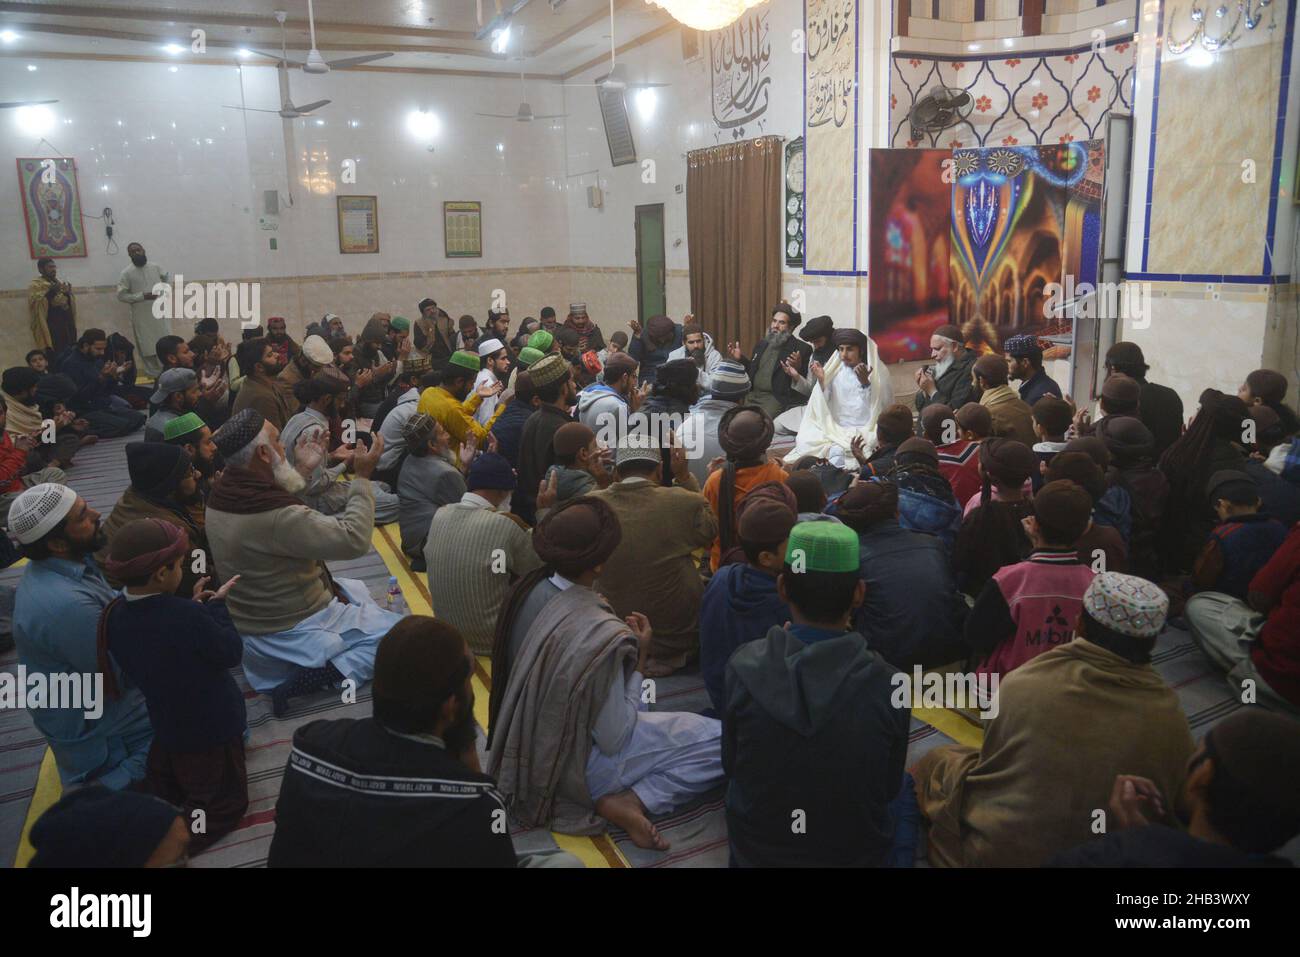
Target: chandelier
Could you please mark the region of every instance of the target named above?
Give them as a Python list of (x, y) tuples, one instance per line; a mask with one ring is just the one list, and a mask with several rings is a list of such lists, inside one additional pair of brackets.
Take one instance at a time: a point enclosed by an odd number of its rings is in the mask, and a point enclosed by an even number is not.
[(702, 31), (712, 31), (728, 26), (741, 16), (745, 11), (766, 0), (646, 0), (646, 3), (660, 7), (667, 11), (673, 18), (689, 28)]

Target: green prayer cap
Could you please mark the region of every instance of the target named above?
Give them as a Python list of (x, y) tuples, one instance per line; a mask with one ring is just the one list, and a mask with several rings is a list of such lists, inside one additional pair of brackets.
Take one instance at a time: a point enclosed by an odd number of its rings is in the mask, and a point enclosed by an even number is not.
[(481, 364), (478, 356), (473, 353), (464, 350), (460, 350), (453, 353), (449, 360), (449, 364), (457, 366), (476, 373), (481, 370)]
[(169, 442), (175, 439), (200, 430), (207, 425), (195, 412), (188, 412), (169, 421), (164, 428), (164, 440)]
[(391, 318), (390, 323), (390, 328), (399, 331), (409, 331), (411, 327), (410, 320), (402, 316), (396, 316)]
[(518, 358), (521, 365), (525, 368), (529, 367), (535, 362), (543, 357), (544, 353), (534, 348), (527, 346), (520, 350)]
[(554, 338), (552, 334), (544, 330), (539, 330), (531, 335), (527, 342), (527, 346), (536, 350), (544, 354), (550, 350), (554, 342)]
[(785, 560), (793, 569), (811, 572), (855, 572), (859, 570), (859, 540), (856, 532), (847, 525), (831, 522), (803, 522), (796, 525), (790, 533)]

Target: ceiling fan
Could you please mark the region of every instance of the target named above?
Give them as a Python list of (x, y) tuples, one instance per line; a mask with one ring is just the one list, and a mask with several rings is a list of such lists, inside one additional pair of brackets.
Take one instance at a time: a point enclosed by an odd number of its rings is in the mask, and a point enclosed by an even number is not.
[(623, 64), (616, 63), (616, 56), (614, 32), (614, 0), (610, 0), (611, 44), (611, 67), (609, 72), (592, 83), (563, 84), (574, 87), (594, 87), (603, 91), (623, 91), (630, 88), (640, 89), (670, 86), (672, 84), (649, 82), (634, 82), (629, 78), (627, 70)]
[[(326, 99), (299, 106), (293, 103), (289, 94), (289, 86), (287, 68), (292, 61), (287, 59), (287, 43), (284, 26), (286, 18), (285, 11), (276, 11), (275, 15), (281, 26), (282, 38), (282, 48), (286, 53), (278, 59), (277, 70), (279, 74), (282, 103), (278, 110), (226, 105), (227, 108), (250, 112), (276, 113), (284, 119), (293, 119), (310, 115), (314, 111), (329, 104), (332, 100)], [(273, 56), (263, 53), (264, 56)]]
[(522, 71), (520, 75), (521, 85), (521, 102), (515, 114), (500, 114), (476, 112), (475, 115), (494, 118), (513, 120), (519, 122), (530, 122), (534, 120), (547, 120), (565, 118), (569, 114), (558, 114), (540, 115), (534, 114), (531, 106), (524, 98), (524, 76)]
[(311, 40), (311, 48), (305, 61), (289, 59), (283, 42), (284, 30), (287, 15), (285, 11), (275, 11), (274, 16), (281, 26), (282, 34), (282, 55), (277, 55), (254, 49), (252, 52), (281, 61), (282, 65), (301, 67), (306, 74), (326, 74), (332, 69), (344, 69), (393, 56), (391, 52), (369, 54), (326, 61), (317, 48), (312, 0), (308, 0), (308, 11)]
[(60, 102), (56, 99), (49, 99), (51, 100), (31, 101), (0, 102), (0, 109), (8, 109), (50, 104)]

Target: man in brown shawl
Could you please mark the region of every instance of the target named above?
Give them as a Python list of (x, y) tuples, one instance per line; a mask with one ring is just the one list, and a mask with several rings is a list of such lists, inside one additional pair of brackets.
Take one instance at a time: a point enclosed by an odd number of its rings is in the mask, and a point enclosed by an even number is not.
[(1168, 598), (1157, 586), (1136, 577), (1106, 572), (1095, 577), (1085, 593), (1074, 640), (1051, 649), (1016, 669), (994, 693), (997, 710), (978, 749), (957, 745), (942, 746), (927, 753), (912, 770), (921, 812), (930, 821), (929, 860), (940, 866), (1040, 866), (1052, 856), (1094, 838), (1098, 810), (1105, 809), (1117, 774), (1137, 775), (1152, 780), (1163, 794), (1176, 794), (1193, 747), (1191, 732), (1177, 697), (1151, 665), (1151, 651), (1167, 617)]
[(592, 586), (623, 538), (619, 519), (608, 503), (585, 495), (562, 505), (547, 515), (534, 531), (533, 545), (544, 565), (515, 584), (498, 618), (493, 651), (493, 686), (489, 711), (488, 768), (520, 823), (575, 834), (600, 833), (607, 821), (625, 829), (639, 847), (666, 850), (669, 845), (649, 820), (722, 782), (719, 721), (699, 715), (645, 710), (654, 700), (653, 683), (642, 680), (653, 633), (648, 618), (636, 611), (621, 619)]
[(51, 257), (41, 257), (38, 261), (39, 276), (29, 284), (28, 299), (32, 337), (37, 348), (43, 349), (51, 359), (75, 345), (78, 336), (76, 329), (76, 301), (70, 284), (57, 278), (57, 264)]

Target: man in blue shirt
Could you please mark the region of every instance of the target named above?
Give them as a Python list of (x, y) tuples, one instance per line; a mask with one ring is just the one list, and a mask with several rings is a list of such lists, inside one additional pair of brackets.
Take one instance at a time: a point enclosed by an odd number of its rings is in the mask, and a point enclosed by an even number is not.
[(29, 695), (39, 677), (46, 684), (51, 699), (30, 710), (35, 724), (53, 750), (64, 788), (93, 781), (119, 791), (144, 778), (146, 761), (153, 734), (143, 695), (116, 673), (120, 696), (106, 701), (97, 662), (97, 627), (101, 611), (115, 595), (91, 556), (106, 543), (98, 513), (69, 487), (44, 482), (23, 492), (11, 507), (10, 528), (31, 561), (15, 593), (14, 634), (19, 663), (25, 668)]

